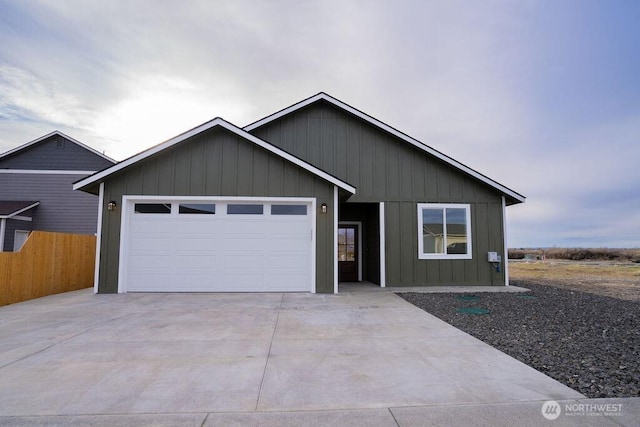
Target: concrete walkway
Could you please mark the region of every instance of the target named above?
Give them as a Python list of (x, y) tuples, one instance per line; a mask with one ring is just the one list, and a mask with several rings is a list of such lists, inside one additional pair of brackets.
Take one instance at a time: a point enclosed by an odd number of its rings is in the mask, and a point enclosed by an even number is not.
[[(584, 396), (417, 308), (389, 292), (347, 292), (336, 295), (288, 294), (149, 294), (93, 295), (91, 290), (82, 290), (0, 308), (0, 425), (302, 425), (412, 425), (461, 423), (504, 425), (539, 425), (546, 422), (541, 413), (542, 402), (549, 400), (578, 404)], [(563, 416), (554, 422), (602, 425), (636, 425), (640, 412), (640, 399), (624, 399), (621, 416)]]

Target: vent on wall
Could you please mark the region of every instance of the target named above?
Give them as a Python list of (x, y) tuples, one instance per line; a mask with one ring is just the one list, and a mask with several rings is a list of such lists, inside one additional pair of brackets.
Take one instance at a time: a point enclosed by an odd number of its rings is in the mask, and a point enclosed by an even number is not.
[(64, 149), (65, 145), (65, 143), (64, 139), (58, 139), (56, 144), (57, 148), (59, 148)]

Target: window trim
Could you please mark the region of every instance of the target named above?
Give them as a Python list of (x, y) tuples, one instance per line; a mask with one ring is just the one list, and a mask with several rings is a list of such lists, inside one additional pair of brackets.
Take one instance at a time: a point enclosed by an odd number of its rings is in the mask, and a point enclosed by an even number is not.
[[(471, 204), (444, 203), (417, 203), (417, 227), (418, 249), (418, 259), (472, 259), (472, 238), (471, 215)], [(466, 223), (467, 247), (467, 253), (463, 254), (431, 253), (424, 253), (423, 226), (423, 219), (422, 210), (426, 208), (431, 209), (440, 209), (444, 210), (448, 208), (459, 209), (465, 209)], [(444, 246), (446, 249), (446, 240)]]

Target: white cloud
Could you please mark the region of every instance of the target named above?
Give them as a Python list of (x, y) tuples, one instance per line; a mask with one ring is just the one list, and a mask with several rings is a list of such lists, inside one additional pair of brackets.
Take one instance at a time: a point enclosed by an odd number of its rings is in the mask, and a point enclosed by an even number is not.
[(0, 106), (2, 118), (6, 120), (26, 119), (43, 121), (51, 123), (65, 123), (70, 126), (81, 127), (81, 123), (86, 123), (93, 113), (86, 109), (81, 101), (74, 96), (64, 92), (55, 82), (40, 78), (34, 74), (26, 70), (0, 63)]
[(202, 92), (201, 87), (190, 81), (173, 76), (151, 75), (134, 76), (127, 84), (127, 96), (104, 109), (91, 126), (91, 131), (97, 135), (112, 135), (113, 141), (110, 148), (111, 155), (121, 159), (127, 157), (203, 123), (213, 118), (212, 112), (219, 112), (231, 121), (243, 116), (245, 107), (240, 99), (236, 100), (222, 89), (218, 97), (210, 97), (208, 93)]

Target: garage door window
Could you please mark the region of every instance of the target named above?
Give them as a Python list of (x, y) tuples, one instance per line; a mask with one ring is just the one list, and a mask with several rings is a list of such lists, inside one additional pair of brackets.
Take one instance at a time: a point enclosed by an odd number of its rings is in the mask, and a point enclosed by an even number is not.
[(179, 214), (201, 214), (208, 215), (215, 214), (215, 204), (179, 204)]
[(247, 214), (254, 215), (263, 215), (263, 204), (227, 204), (227, 214), (232, 215), (236, 214), (240, 214), (247, 215)]
[(157, 203), (136, 203), (134, 207), (135, 214), (171, 214), (171, 204)]
[(307, 215), (307, 205), (271, 205), (271, 215)]

